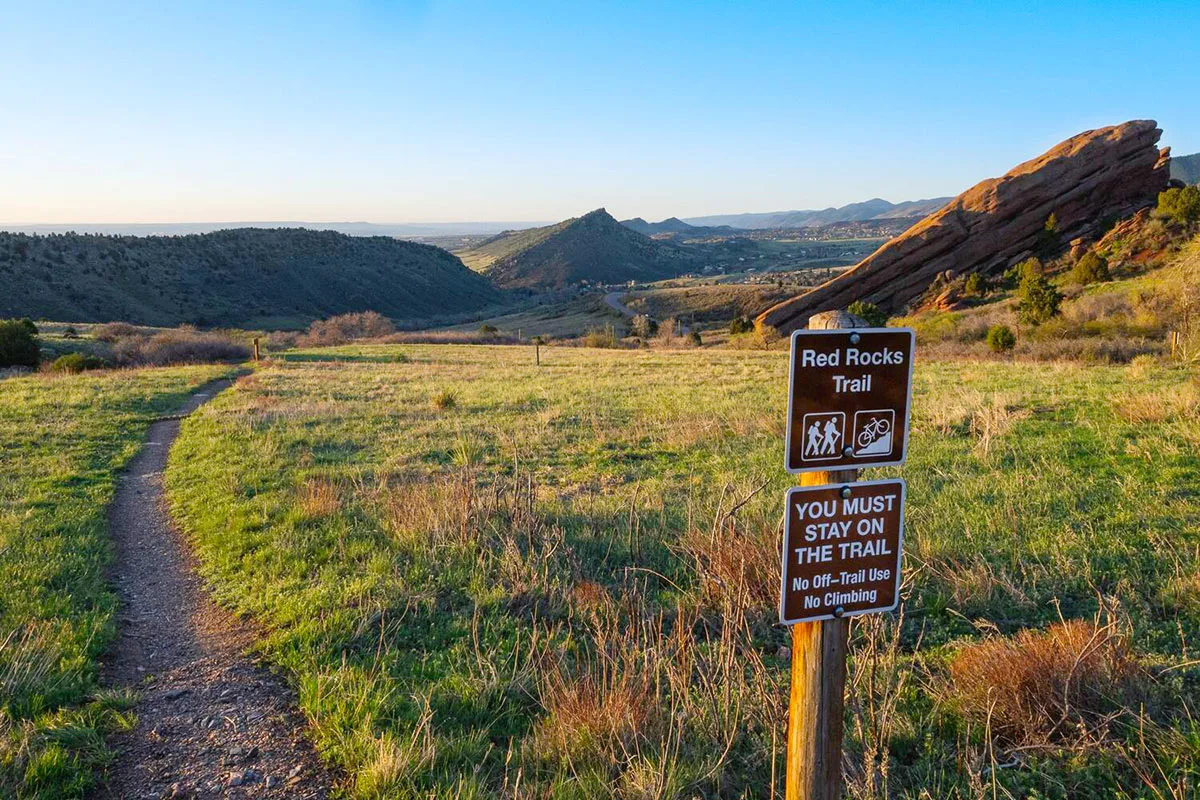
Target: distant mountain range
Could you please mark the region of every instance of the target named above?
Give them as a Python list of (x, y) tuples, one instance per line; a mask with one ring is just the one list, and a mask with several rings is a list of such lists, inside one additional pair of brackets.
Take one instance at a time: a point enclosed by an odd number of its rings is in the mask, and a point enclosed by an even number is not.
[(579, 217), (541, 228), (503, 233), (468, 250), (457, 253), (468, 266), (484, 273), (501, 288), (559, 288), (585, 281), (608, 284), (630, 281), (652, 281), (675, 276), (696, 267), (698, 254), (668, 242), (656, 241), (622, 224), (601, 208)]
[(878, 198), (837, 208), (829, 208), (821, 210), (802, 210), (705, 216), (685, 218), (683, 222), (691, 225), (708, 227), (721, 226), (743, 229), (801, 228), (816, 227), (837, 223), (917, 217), (924, 217), (938, 210), (953, 198), (943, 197), (922, 200), (894, 203)]
[(1172, 157), (1170, 163), (1170, 177), (1188, 184), (1200, 184), (1200, 153), (1186, 156)]
[(0, 223), (0, 231), (43, 234), (72, 232), (113, 235), (164, 236), (211, 233), (216, 231), (252, 228), (267, 229), (305, 229), (317, 231), (332, 231), (354, 236), (385, 236), (400, 238), (469, 235), (493, 235), (506, 230), (530, 228), (549, 224), (545, 221), (417, 223), (318, 222), (282, 221), (247, 221), (243, 222), (146, 223), (78, 223), (17, 225)]
[(436, 247), (384, 237), (354, 237), (330, 231), (241, 229), (182, 236), (122, 237), (84, 234), (45, 236), (0, 232), (0, 318), (11, 316), (63, 321), (96, 322), (120, 320), (153, 325), (197, 324), (248, 327), (299, 327), (314, 319), (352, 311), (374, 310), (395, 319), (425, 319), (473, 311), (501, 300), (501, 295), (486, 278), (468, 269), (453, 255)]

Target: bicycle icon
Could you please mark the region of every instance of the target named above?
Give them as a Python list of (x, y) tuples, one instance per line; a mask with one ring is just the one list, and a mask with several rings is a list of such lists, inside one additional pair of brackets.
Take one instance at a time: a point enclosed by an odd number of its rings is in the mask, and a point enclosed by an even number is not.
[(880, 410), (859, 411), (854, 414), (854, 443), (856, 456), (867, 456), (890, 455), (893, 448), (894, 411), (890, 409), (878, 409)]

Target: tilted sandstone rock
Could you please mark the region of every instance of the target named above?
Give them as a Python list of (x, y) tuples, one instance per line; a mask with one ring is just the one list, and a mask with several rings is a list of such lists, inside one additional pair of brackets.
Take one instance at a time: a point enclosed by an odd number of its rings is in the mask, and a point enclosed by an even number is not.
[(1128, 215), (1153, 203), (1168, 181), (1169, 151), (1156, 148), (1161, 132), (1154, 121), (1142, 120), (1080, 133), (1042, 155), (1015, 168), (1002, 177), (984, 181), (888, 243), (854, 267), (808, 293), (771, 307), (757, 318), (758, 329), (773, 329), (785, 335), (805, 326), (809, 317), (820, 310), (842, 309), (856, 300), (867, 300), (888, 311), (898, 311), (922, 293), (942, 271), (996, 273), (1031, 254), (1050, 214), (1056, 214), (1061, 241), (1093, 238), (1105, 218)]

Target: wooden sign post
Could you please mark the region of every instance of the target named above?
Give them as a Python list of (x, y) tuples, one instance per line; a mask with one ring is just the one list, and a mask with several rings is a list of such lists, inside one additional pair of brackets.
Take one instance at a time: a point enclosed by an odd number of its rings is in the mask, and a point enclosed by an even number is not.
[[(906, 454), (913, 348), (913, 332), (899, 329), (867, 331), (862, 320), (844, 312), (827, 312), (810, 318), (808, 332), (793, 334), (788, 423), (787, 470), (800, 473), (800, 487), (824, 487), (830, 499), (846, 499), (858, 477), (858, 465), (901, 464)], [(833, 583), (851, 580), (831, 563), (820, 570), (822, 587), (812, 587), (813, 575), (788, 584), (789, 569), (802, 559), (839, 558), (854, 551), (837, 545), (858, 540), (860, 557), (864, 538), (850, 532), (848, 538), (822, 540), (822, 531), (847, 532), (853, 527), (848, 519), (830, 516), (824, 527), (798, 534), (800, 541), (818, 547), (792, 548), (795, 510), (789, 493), (788, 528), (783, 547), (781, 621), (792, 626), (791, 678), (785, 787), (787, 800), (837, 800), (842, 794), (842, 753), (847, 640), (850, 615), (884, 608), (845, 611)], [(878, 549), (890, 548), (894, 557), (893, 600), (898, 600), (903, 494), (902, 484), (894, 539)], [(805, 595), (818, 606), (805, 613), (803, 600), (797, 605), (795, 596), (801, 587), (826, 589), (831, 603), (821, 603), (820, 592)], [(814, 331), (829, 331), (829, 336), (813, 335)], [(858, 569), (849, 570), (845, 571), (857, 579)], [(856, 504), (841, 511), (856, 511)]]

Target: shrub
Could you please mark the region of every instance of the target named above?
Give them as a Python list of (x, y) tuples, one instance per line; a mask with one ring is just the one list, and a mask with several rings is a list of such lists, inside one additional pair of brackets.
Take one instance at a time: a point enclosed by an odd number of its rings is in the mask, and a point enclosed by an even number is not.
[(583, 338), (583, 345), (588, 347), (603, 348), (616, 348), (617, 342), (614, 330), (610, 328), (604, 327), (602, 328), (592, 328), (587, 331)]
[(1018, 316), (1024, 322), (1035, 325), (1047, 321), (1057, 315), (1063, 298), (1061, 294), (1040, 271), (1030, 267), (1024, 270), (1018, 290), (1019, 301), (1017, 305)]
[(1133, 703), (1141, 689), (1143, 675), (1128, 647), (1111, 626), (1075, 620), (1053, 625), (1045, 631), (1021, 631), (1014, 639), (998, 638), (967, 646), (950, 662), (951, 687), (961, 708), (970, 716), (989, 721), (994, 731), (1012, 743), (1023, 745), (1042, 745), (1052, 741), (1076, 741), (1102, 737), (1112, 714)]
[(651, 338), (657, 334), (659, 329), (658, 322), (649, 316), (643, 314), (634, 316), (631, 322), (631, 332), (636, 336), (645, 339)]
[(1182, 225), (1189, 225), (1200, 220), (1200, 188), (1193, 186), (1181, 188), (1175, 188), (1169, 189), (1159, 195), (1156, 215)]
[(106, 342), (113, 343), (122, 339), (140, 335), (142, 331), (134, 325), (124, 322), (111, 322), (98, 326), (94, 332), (94, 338)]
[(697, 347), (702, 345), (702, 338), (699, 332), (694, 330), (689, 333), (688, 338), (690, 344)]
[(847, 312), (864, 320), (868, 327), (885, 327), (888, 320), (887, 314), (883, 312), (874, 304), (866, 301), (859, 300), (850, 304), (846, 309)]
[(377, 338), (395, 333), (395, 326), (391, 321), (374, 311), (368, 311), (340, 315), (312, 323), (307, 332), (298, 338), (297, 343), (304, 347), (328, 346), (341, 344), (360, 339)]
[(1043, 257), (1051, 257), (1061, 249), (1061, 241), (1059, 233), (1059, 224), (1056, 214), (1051, 213), (1044, 224), (1043, 229), (1039, 232), (1036, 247), (1038, 254)]
[(63, 338), (70, 339), (78, 339), (78, 333), (76, 329), (72, 326), (67, 326), (63, 332)]
[(499, 330), (496, 326), (488, 324), (479, 325), (478, 331), (480, 334), (489, 335), (493, 335), (499, 333)]
[(40, 359), (38, 342), (36, 336), (22, 320), (2, 320), (0, 324), (0, 367), (22, 366), (27, 367), (36, 367)]
[(58, 357), (50, 366), (50, 371), (58, 373), (78, 373), (88, 370), (98, 369), (105, 366), (105, 361), (93, 355), (75, 352)]
[(988, 347), (994, 352), (998, 353), (1011, 351), (1016, 346), (1016, 336), (1012, 329), (1003, 325), (993, 325), (988, 330), (986, 338)]
[(982, 296), (986, 293), (988, 288), (986, 280), (983, 275), (977, 272), (972, 272), (967, 276), (964, 286), (964, 292), (969, 295), (974, 296)]
[(20, 319), (19, 322), (26, 327), (26, 328), (33, 336), (37, 336), (39, 334), (39, 330), (35, 323), (30, 318), (26, 317)]
[(1083, 285), (1108, 281), (1111, 277), (1106, 260), (1094, 251), (1089, 251), (1078, 260), (1071, 271), (1070, 277), (1073, 282)]
[(754, 332), (754, 321), (748, 317), (744, 316), (740, 316), (731, 321), (730, 328), (731, 335), (737, 335)]
[(123, 366), (159, 366), (177, 364), (241, 361), (251, 357), (251, 348), (220, 334), (199, 332), (186, 326), (177, 329), (161, 332), (149, 337), (132, 337), (118, 341), (113, 348), (113, 361)]
[(433, 396), (432, 403), (433, 407), (439, 410), (445, 410), (453, 408), (457, 406), (458, 398), (457, 394), (451, 390), (442, 390)]

